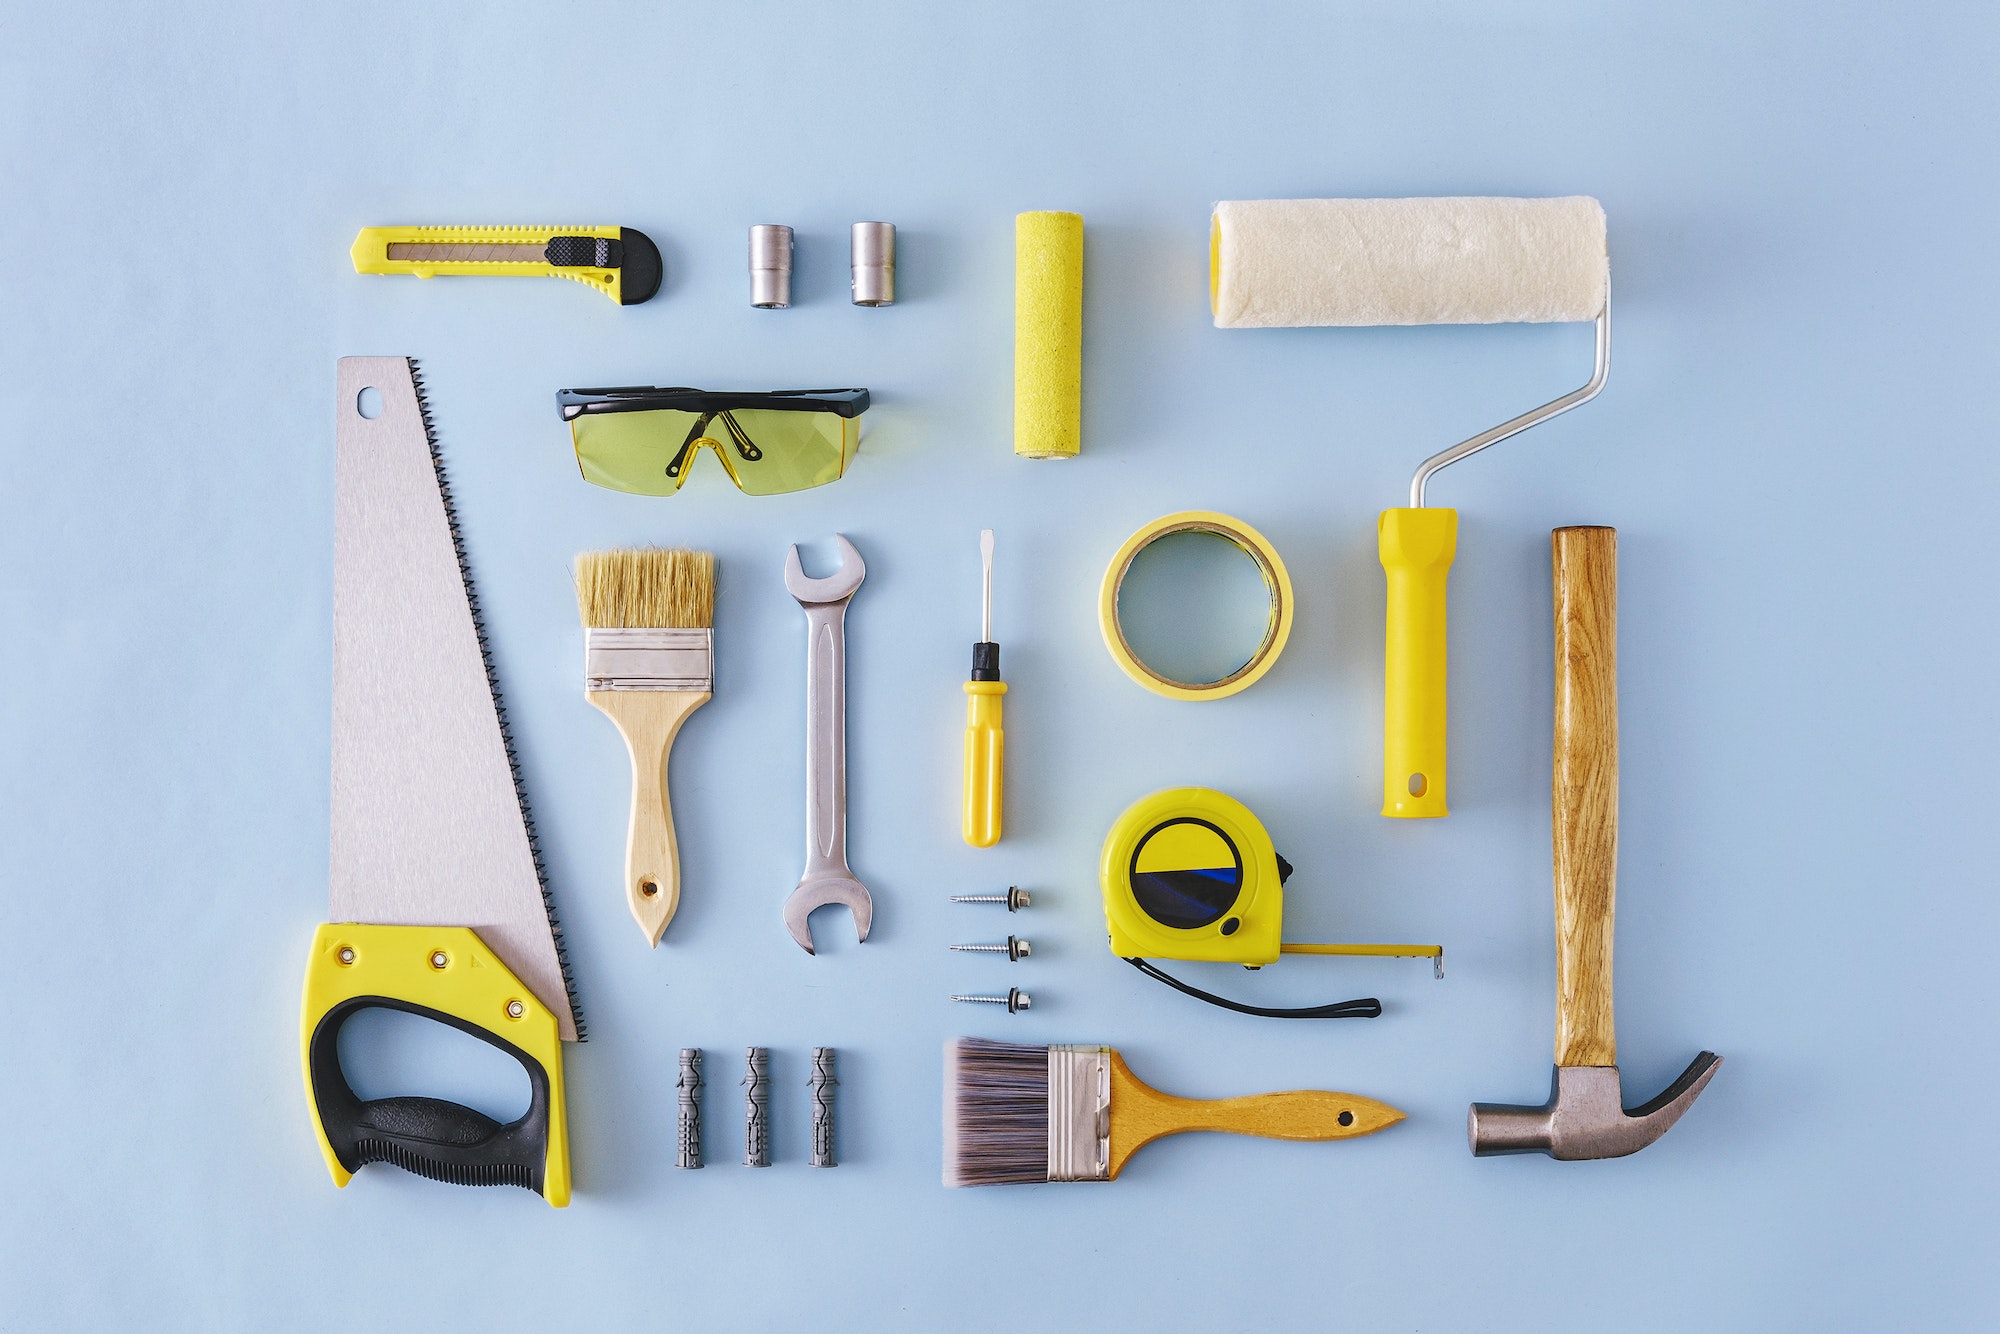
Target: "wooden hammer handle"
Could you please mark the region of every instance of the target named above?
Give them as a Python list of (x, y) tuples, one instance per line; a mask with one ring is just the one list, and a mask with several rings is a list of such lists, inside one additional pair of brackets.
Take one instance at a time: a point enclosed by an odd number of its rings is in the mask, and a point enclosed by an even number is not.
[(1607, 527), (1566, 527), (1551, 533), (1554, 622), (1554, 722), (1551, 802), (1557, 966), (1556, 1064), (1563, 1067), (1616, 1065), (1612, 975), (1618, 814), (1618, 724), (1616, 662), (1616, 531)]

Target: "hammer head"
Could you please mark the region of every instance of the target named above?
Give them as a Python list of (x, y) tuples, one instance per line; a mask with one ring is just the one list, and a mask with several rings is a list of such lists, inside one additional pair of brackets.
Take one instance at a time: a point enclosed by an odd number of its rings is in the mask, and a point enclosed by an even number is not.
[(1474, 1103), (1468, 1115), (1468, 1136), (1474, 1156), (1542, 1152), (1560, 1160), (1585, 1160), (1626, 1156), (1644, 1148), (1665, 1133), (1694, 1101), (1712, 1077), (1723, 1058), (1704, 1050), (1662, 1094), (1636, 1109), (1623, 1108), (1618, 1066), (1556, 1066), (1550, 1100), (1540, 1107)]

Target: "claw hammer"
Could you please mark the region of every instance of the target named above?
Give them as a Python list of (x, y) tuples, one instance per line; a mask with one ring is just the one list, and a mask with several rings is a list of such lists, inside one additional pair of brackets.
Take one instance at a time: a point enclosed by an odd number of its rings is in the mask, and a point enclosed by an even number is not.
[(1551, 533), (1554, 622), (1555, 698), (1551, 803), (1557, 960), (1557, 1014), (1554, 1075), (1550, 1101), (1539, 1107), (1474, 1103), (1468, 1115), (1468, 1138), (1474, 1155), (1544, 1152), (1561, 1161), (1628, 1156), (1654, 1142), (1678, 1120), (1710, 1081), (1723, 1058), (1704, 1050), (1661, 1095), (1631, 1110), (1623, 1106), (1614, 1032), (1612, 970), (1618, 811), (1618, 729), (1616, 663), (1616, 530), (1608, 527), (1565, 527)]

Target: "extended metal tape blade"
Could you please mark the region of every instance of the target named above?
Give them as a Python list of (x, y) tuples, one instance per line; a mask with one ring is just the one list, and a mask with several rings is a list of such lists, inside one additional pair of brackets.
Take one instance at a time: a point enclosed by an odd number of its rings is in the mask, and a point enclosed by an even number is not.
[[(488, 655), (442, 467), (413, 361), (399, 357), (341, 358), (338, 369), (330, 921), (471, 927), (557, 1017), (564, 1040), (581, 1040), (582, 1024)], [(362, 415), (365, 390), (380, 396), (377, 416)]]

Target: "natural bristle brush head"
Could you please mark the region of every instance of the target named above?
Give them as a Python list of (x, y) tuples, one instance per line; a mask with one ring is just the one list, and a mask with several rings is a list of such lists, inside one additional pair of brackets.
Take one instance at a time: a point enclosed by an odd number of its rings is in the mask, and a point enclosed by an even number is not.
[(630, 548), (580, 554), (575, 561), (575, 581), (582, 624), (594, 628), (710, 628), (713, 623), (715, 588), (715, 560), (712, 553), (685, 549)]

